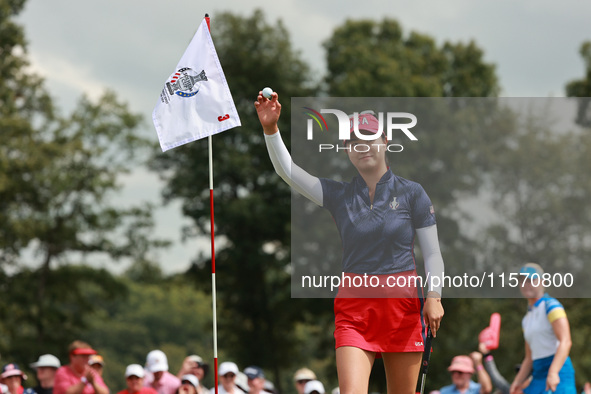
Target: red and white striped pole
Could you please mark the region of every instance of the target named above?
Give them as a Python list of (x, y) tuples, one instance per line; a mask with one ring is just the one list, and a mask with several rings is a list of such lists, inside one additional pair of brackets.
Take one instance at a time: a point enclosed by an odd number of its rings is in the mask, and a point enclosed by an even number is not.
[[(213, 162), (212, 137), (210, 134), (208, 138), (209, 174), (210, 202), (210, 222), (211, 244), (211, 256), (212, 278), (212, 294), (213, 324), (213, 345), (214, 367), (215, 394), (218, 394), (218, 365), (217, 342), (217, 321), (216, 298), (215, 258), (214, 208), (213, 179)], [(205, 18), (209, 31), (210, 29), (210, 18), (208, 14), (205, 14)]]

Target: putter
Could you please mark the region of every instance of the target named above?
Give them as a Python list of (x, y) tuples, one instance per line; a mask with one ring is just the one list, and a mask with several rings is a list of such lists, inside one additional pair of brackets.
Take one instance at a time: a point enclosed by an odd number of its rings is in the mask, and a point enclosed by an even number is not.
[(426, 339), (424, 345), (424, 351), (423, 353), (421, 367), (417, 383), (416, 390), (416, 394), (424, 394), (425, 383), (426, 377), (428, 370), (431, 352), (432, 333), (430, 327), (428, 327)]

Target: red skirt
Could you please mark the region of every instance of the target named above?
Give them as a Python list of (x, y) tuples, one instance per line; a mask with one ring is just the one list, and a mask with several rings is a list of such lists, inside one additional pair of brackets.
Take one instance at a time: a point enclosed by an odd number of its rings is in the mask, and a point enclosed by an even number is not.
[[(335, 349), (344, 346), (351, 346), (373, 352), (423, 352), (423, 340), (426, 329), (422, 315), (423, 298), (417, 294), (417, 287), (410, 287), (395, 290), (388, 288), (386, 292), (381, 292), (379, 296), (374, 298), (367, 298), (351, 297), (355, 294), (360, 294), (359, 289), (354, 290), (341, 288), (334, 302), (335, 322)], [(395, 297), (389, 297), (383, 296), (389, 292)], [(387, 276), (380, 276), (381, 283), (386, 283), (381, 280)], [(361, 293), (372, 294), (366, 292), (365, 288)], [(401, 275), (409, 275), (408, 272)]]

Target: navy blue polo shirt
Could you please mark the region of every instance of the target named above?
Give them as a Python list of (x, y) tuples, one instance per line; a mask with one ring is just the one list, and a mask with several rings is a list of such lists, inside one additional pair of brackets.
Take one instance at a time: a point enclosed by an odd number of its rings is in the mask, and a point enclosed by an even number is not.
[(340, 234), (343, 247), (342, 269), (345, 273), (382, 275), (398, 273), (415, 269), (415, 263), (413, 246), (417, 229), (436, 224), (434, 211), (431, 201), (420, 184), (400, 177), (388, 170), (382, 177), (376, 187), (373, 204), (370, 201), (368, 188), (361, 176), (357, 176), (350, 182), (340, 182), (324, 178), (320, 179), (323, 191), (323, 206), (329, 210), (335, 221)]

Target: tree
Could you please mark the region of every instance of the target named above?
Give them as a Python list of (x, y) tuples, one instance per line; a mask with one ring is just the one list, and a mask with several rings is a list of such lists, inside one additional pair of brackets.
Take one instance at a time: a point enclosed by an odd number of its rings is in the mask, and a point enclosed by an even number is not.
[(467, 44), (446, 42), (440, 49), (431, 36), (415, 32), (405, 35), (399, 23), (392, 19), (386, 18), (379, 22), (368, 20), (349, 20), (335, 30), (332, 35), (324, 44), (327, 54), (328, 73), (325, 79), (329, 96), (337, 97), (485, 97), (496, 96), (499, 90), (494, 65), (483, 63), (483, 52), (473, 41)]
[[(67, 345), (75, 339), (83, 338), (93, 345), (94, 337), (86, 335), (86, 330), (95, 316), (95, 312), (99, 311), (105, 302), (122, 302), (127, 294), (127, 289), (123, 282), (112, 276), (106, 269), (97, 269), (80, 265), (65, 265), (43, 272), (38, 269), (23, 268), (11, 276), (2, 271), (0, 278), (0, 285), (9, 302), (2, 303), (2, 323), (0, 327), (2, 338), (0, 345), (3, 358), (9, 362), (16, 362), (26, 365), (41, 354), (50, 353), (58, 356), (63, 360), (68, 360)], [(39, 298), (39, 283), (43, 274), (44, 288), (43, 298)]]
[[(186, 356), (197, 353), (212, 367), (210, 372), (203, 383), (208, 387), (213, 387), (211, 296), (195, 290), (194, 286), (181, 276), (169, 278), (161, 276), (157, 282), (152, 274), (147, 282), (139, 280), (128, 271), (123, 277), (117, 277), (129, 291), (124, 303), (117, 300), (105, 301), (92, 319), (85, 333), (86, 337), (92, 338), (92, 344), (106, 360), (105, 364), (104, 377), (111, 391), (116, 392), (125, 388), (123, 373), (127, 365), (134, 363), (144, 364), (148, 352), (155, 349), (161, 349), (167, 355), (170, 373), (176, 374)], [(221, 352), (220, 359), (227, 359), (225, 353)]]
[(53, 110), (51, 100), (42, 85), (41, 79), (35, 75), (30, 75), (24, 71), (28, 63), (25, 56), (25, 40), (22, 28), (11, 19), (23, 9), (24, 0), (0, 1), (0, 54), (3, 60), (0, 64), (0, 127), (2, 131), (3, 145), (0, 149), (0, 222), (5, 230), (0, 233), (0, 265), (15, 261), (19, 251), (27, 241), (18, 236), (18, 229), (9, 216), (10, 212), (9, 204), (14, 202), (12, 197), (17, 194), (30, 193), (22, 179), (32, 176), (30, 174), (41, 166), (35, 160), (35, 155), (31, 155), (29, 162), (13, 160), (21, 155), (22, 143), (27, 139), (18, 137), (30, 135), (34, 132), (29, 119), (35, 114), (37, 124), (45, 124), (53, 119)]
[(591, 41), (586, 41), (581, 45), (580, 52), (582, 58), (585, 64), (585, 75), (584, 79), (570, 81), (566, 86), (566, 93), (568, 97), (576, 97), (579, 105), (576, 121), (578, 124), (584, 127), (591, 127), (591, 116), (589, 108), (591, 104), (591, 78)]
[(27, 341), (38, 346), (64, 346), (85, 326), (87, 317), (94, 311), (93, 303), (81, 294), (81, 286), (99, 287), (96, 293), (98, 300), (124, 294), (120, 284), (105, 271), (81, 267), (67, 267), (72, 263), (78, 266), (88, 261), (89, 256), (105, 256), (115, 260), (127, 257), (137, 260), (147, 260), (153, 247), (162, 246), (166, 243), (152, 239), (149, 232), (152, 226), (150, 206), (114, 207), (109, 198), (122, 187), (118, 177), (131, 171), (142, 159), (141, 152), (152, 146), (137, 135), (142, 117), (133, 113), (109, 91), (95, 102), (82, 98), (73, 113), (66, 117), (57, 114), (40, 78), (28, 71), (24, 33), (12, 20), (21, 11), (25, 1), (5, 0), (0, 2), (0, 51), (3, 60), (0, 66), (0, 187), (0, 250), (1, 288), (13, 291), (14, 303), (0, 305), (1, 329), (11, 333), (12, 344), (6, 343), (0, 350), (3, 355), (18, 357), (16, 361), (27, 362), (38, 355), (38, 351), (30, 348), (22, 352), (14, 347)]
[[(508, 271), (525, 262), (532, 261), (539, 263), (550, 273), (572, 273), (582, 280), (589, 277), (586, 261), (591, 257), (591, 249), (587, 241), (591, 235), (591, 230), (588, 225), (591, 215), (586, 203), (590, 194), (585, 163), (588, 163), (587, 133), (577, 130), (573, 122), (570, 127), (563, 122), (571, 120), (564, 118), (566, 99), (531, 99), (518, 101), (508, 100), (513, 107), (514, 117), (512, 138), (506, 140), (506, 148), (499, 152), (495, 164), (488, 173), (489, 184), (485, 187), (496, 219), (482, 236), (480, 254), (499, 269)], [(556, 289), (554, 295), (560, 297), (556, 291), (566, 291), (565, 296), (581, 295), (581, 287), (576, 286), (571, 289)], [(563, 119), (553, 119), (550, 114), (559, 112)], [(521, 112), (518, 107), (527, 107)]]

